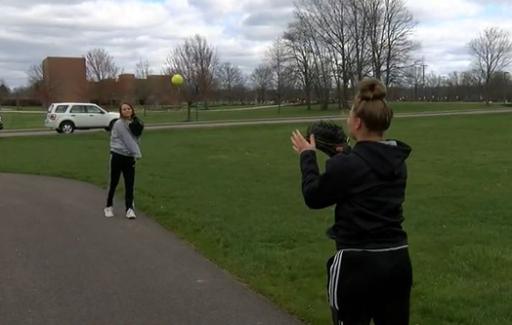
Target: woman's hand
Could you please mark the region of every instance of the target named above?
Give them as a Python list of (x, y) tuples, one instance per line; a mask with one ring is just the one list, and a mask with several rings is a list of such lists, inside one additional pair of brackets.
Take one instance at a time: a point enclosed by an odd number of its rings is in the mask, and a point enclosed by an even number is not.
[(309, 140), (309, 143), (302, 135), (299, 130), (295, 130), (292, 134), (291, 138), (292, 146), (293, 150), (299, 154), (307, 150), (316, 150), (316, 145), (315, 141), (314, 136), (312, 133)]

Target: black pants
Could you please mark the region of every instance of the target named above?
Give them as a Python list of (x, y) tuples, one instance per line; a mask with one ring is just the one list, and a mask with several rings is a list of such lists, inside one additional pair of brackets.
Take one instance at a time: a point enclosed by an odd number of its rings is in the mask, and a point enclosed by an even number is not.
[(410, 294), (412, 283), (412, 269), (407, 247), (390, 250), (339, 250), (336, 255), (330, 258), (327, 263), (328, 285), (328, 294), (334, 325), (369, 325), (372, 318), (375, 325), (409, 325), (409, 310)]
[(120, 177), (121, 173), (123, 174), (125, 187), (125, 202), (126, 210), (133, 208), (134, 196), (133, 194), (134, 190), (135, 166), (135, 158), (121, 155), (113, 152), (111, 152), (110, 169), (110, 181), (106, 206), (110, 208), (113, 204), (113, 200), (116, 188), (119, 182)]

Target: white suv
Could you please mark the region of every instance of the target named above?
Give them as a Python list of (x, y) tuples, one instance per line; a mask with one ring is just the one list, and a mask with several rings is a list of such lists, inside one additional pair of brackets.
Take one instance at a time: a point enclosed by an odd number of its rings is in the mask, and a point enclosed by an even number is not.
[(70, 134), (76, 129), (104, 128), (108, 131), (112, 129), (113, 124), (119, 117), (119, 113), (115, 113), (109, 112), (97, 105), (92, 103), (54, 103), (49, 106), (45, 122), (45, 126), (55, 130), (59, 133), (63, 133)]

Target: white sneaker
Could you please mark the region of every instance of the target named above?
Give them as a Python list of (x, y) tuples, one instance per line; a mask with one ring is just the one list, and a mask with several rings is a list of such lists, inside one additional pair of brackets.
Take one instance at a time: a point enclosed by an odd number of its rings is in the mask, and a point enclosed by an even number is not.
[(106, 207), (104, 210), (105, 217), (108, 217), (109, 218), (114, 216), (113, 209), (112, 207)]
[(136, 217), (135, 212), (134, 214), (133, 208), (132, 210), (131, 208), (127, 210), (126, 213), (126, 218), (131, 219), (135, 219)]

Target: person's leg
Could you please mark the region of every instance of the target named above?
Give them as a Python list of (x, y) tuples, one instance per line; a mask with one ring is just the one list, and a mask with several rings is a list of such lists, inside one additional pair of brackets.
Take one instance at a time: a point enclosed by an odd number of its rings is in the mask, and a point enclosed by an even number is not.
[(409, 290), (398, 290), (391, 295), (387, 300), (381, 300), (374, 319), (375, 325), (408, 325), (409, 323), (410, 290), (410, 287)]
[(358, 256), (358, 252), (348, 252), (340, 250), (328, 263), (328, 295), (333, 318), (333, 324), (338, 325), (369, 325), (371, 317), (369, 304), (371, 300), (371, 295), (365, 270), (364, 259)]
[(107, 198), (106, 207), (113, 207), (113, 198), (119, 181), (122, 168), (122, 162), (119, 155), (111, 153), (110, 158), (110, 178)]
[(375, 325), (409, 325), (410, 294), (412, 283), (412, 268), (407, 248), (402, 250), (384, 253), (381, 265), (385, 265), (381, 270), (380, 284), (376, 296), (376, 302)]
[(134, 201), (134, 192), (135, 170), (135, 159), (131, 157), (126, 157), (125, 160), (123, 170), (123, 174), (125, 186), (125, 204), (126, 210), (133, 209)]

